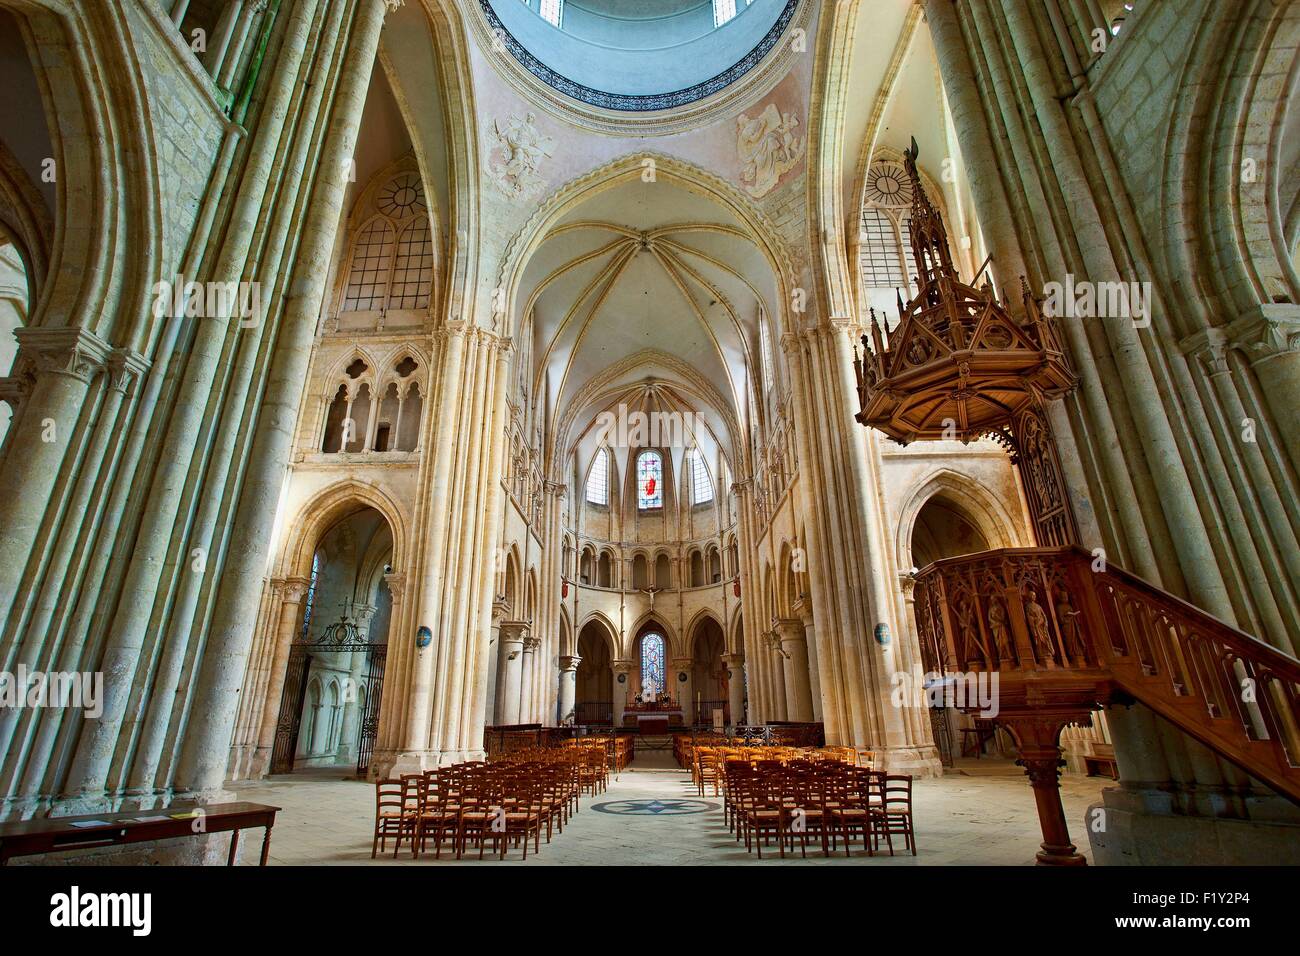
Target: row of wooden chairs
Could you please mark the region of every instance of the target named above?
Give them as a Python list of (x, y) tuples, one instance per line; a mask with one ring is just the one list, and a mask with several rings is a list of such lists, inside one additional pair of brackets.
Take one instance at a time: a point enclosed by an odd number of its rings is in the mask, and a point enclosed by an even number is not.
[(867, 854), (874, 856), (883, 838), (891, 856), (895, 854), (894, 837), (902, 837), (903, 848), (917, 855), (912, 808), (912, 778), (908, 775), (892, 775), (835, 761), (797, 761), (788, 763), (731, 761), (725, 764), (724, 820), (737, 839), (762, 859), (763, 848), (775, 840), (781, 857), (798, 842), (804, 857), (811, 837), (819, 841), (824, 857), (837, 850), (842, 839), (845, 855), (849, 857), (855, 837), (860, 835)]
[(803, 748), (776, 747), (693, 746), (690, 765), (693, 782), (700, 796), (704, 796), (706, 786), (712, 786), (715, 797), (725, 784), (725, 764), (738, 761), (753, 764), (758, 762), (784, 764), (798, 761), (807, 762), (831, 761), (872, 770), (874, 766), (874, 755), (872, 751), (843, 747)]
[(616, 773), (626, 769), (634, 757), (634, 739), (628, 735), (614, 735), (606, 737), (585, 737), (566, 740), (561, 746), (566, 749), (597, 747), (604, 747), (611, 769)]
[(435, 858), (440, 858), (445, 844), (458, 860), (473, 843), (481, 860), (488, 844), (503, 859), (508, 847), (521, 845), (526, 860), (530, 841), (538, 853), (543, 827), (549, 844), (554, 832), (561, 832), (577, 809), (580, 794), (603, 792), (609, 778), (604, 748), (517, 750), (491, 763), (469, 762), (376, 782), (376, 816), (371, 858), (386, 850), (390, 838), (395, 859), (405, 842), (413, 857), (419, 857), (433, 841)]

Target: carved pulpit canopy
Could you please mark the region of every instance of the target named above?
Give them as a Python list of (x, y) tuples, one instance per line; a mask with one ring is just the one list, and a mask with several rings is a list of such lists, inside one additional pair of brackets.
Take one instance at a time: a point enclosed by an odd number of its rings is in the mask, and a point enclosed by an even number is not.
[(916, 165), (917, 147), (914, 139), (904, 162), (914, 186), (909, 236), (918, 272), (918, 295), (908, 303), (898, 296), (899, 322), (891, 331), (871, 309), (871, 337), (861, 337), (866, 353), (856, 364), (860, 423), (879, 429), (902, 444), (924, 439), (954, 439), (966, 442), (1015, 422), (1023, 410), (1070, 391), (1076, 383), (1053, 324), (1021, 279), (1026, 318), (1021, 322), (998, 300), (987, 282), (982, 289), (961, 282), (952, 261), (943, 220), (925, 193)]

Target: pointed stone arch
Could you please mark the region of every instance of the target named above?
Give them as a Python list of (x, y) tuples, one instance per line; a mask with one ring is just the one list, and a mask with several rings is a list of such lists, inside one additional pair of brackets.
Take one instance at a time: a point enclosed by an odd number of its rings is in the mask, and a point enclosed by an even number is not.
[(619, 630), (608, 616), (600, 610), (592, 610), (582, 617), (578, 627), (574, 631), (575, 648), (577, 641), (589, 625), (595, 624), (598, 631), (603, 635), (608, 644), (611, 660), (618, 660), (623, 658)]
[(1021, 547), (1030, 545), (1032, 540), (1022, 515), (1014, 515), (998, 497), (977, 480), (942, 466), (930, 472), (917, 481), (909, 493), (903, 496), (904, 503), (899, 514), (895, 543), (900, 571), (912, 567), (911, 554), (913, 533), (918, 515), (925, 504), (940, 495), (959, 507), (965, 517), (969, 518), (993, 548)]
[(303, 504), (288, 525), (289, 531), (279, 564), (279, 576), (309, 578), (313, 556), (320, 538), (343, 518), (369, 507), (377, 511), (387, 521), (393, 540), (393, 557), (391, 563), (394, 569), (404, 568), (408, 552), (409, 531), (403, 518), (403, 510), (391, 496), (376, 486), (353, 479), (346, 479), (323, 489)]

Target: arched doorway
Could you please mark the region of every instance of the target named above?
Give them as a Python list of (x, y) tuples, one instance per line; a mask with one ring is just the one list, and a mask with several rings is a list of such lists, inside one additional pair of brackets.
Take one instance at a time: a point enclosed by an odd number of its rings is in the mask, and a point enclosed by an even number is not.
[(364, 507), (339, 520), (322, 535), (313, 552), (310, 576), (299, 625), (289, 653), (270, 768), (270, 773), (286, 773), (306, 767), (354, 767), (360, 776), (367, 772), (377, 733), (392, 603), (384, 578), (391, 567), (394, 540), (386, 518), (372, 507)]
[(575, 678), (575, 724), (587, 726), (611, 726), (613, 721), (614, 687), (609, 642), (599, 623), (590, 620), (579, 633), (578, 652), (580, 659)]
[[(990, 550), (991, 546), (984, 534), (980, 531), (976, 519), (962, 506), (940, 492), (927, 499), (918, 512), (912, 529), (911, 552), (914, 565), (919, 569), (941, 559)], [(991, 722), (978, 722), (952, 708), (929, 707), (932, 734), (944, 765), (952, 767), (954, 755), (974, 755), (982, 752), (990, 742), (1002, 748), (1011, 742), (997, 740)]]
[(992, 547), (973, 518), (967, 515), (963, 507), (951, 501), (940, 492), (927, 500), (918, 513), (913, 527), (911, 547), (913, 562), (917, 568), (922, 568), (936, 560), (988, 550)]
[(697, 625), (694, 636), (692, 658), (692, 687), (697, 698), (692, 703), (696, 723), (710, 724), (715, 710), (723, 710), (724, 724), (732, 724), (729, 699), (729, 667), (722, 657), (725, 653), (725, 640), (721, 626), (711, 617), (705, 617)]

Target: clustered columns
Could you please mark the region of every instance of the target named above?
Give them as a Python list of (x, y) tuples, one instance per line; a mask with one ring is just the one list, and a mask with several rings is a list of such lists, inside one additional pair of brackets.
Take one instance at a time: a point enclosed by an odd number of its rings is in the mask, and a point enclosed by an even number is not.
[(789, 720), (789, 703), (787, 693), (788, 681), (786, 674), (789, 669), (786, 653), (781, 646), (781, 638), (776, 630), (768, 630), (761, 637), (768, 651), (771, 699), (769, 707), (770, 712), (767, 716), (767, 720)]
[(282, 696), (292, 644), (299, 633), (302, 619), (302, 603), (311, 582), (302, 576), (272, 580), (272, 593), (279, 596), (280, 602), (278, 621), (274, 637), (273, 653), (263, 704), (259, 736), (252, 764), (250, 776), (260, 776), (268, 770), (274, 747)]
[(523, 683), (527, 664), (533, 656), (533, 639), (529, 633), (530, 625), (523, 621), (501, 621), (502, 663), (504, 670), (502, 681), (502, 698), (499, 704), (500, 721), (505, 725), (514, 725), (521, 723)]
[(559, 724), (564, 725), (572, 723), (575, 715), (576, 701), (576, 681), (577, 671), (581, 661), (580, 656), (562, 655), (559, 660), (558, 713)]
[(811, 722), (813, 718), (808, 649), (803, 621), (796, 619), (778, 619), (774, 630), (775, 646), (782, 652), (787, 720), (799, 722)]

